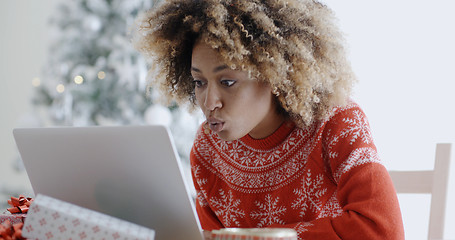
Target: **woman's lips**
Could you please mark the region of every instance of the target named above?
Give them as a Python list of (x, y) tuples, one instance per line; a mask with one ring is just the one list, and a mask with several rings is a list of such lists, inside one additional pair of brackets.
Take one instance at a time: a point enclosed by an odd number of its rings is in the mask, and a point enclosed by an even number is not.
[(217, 133), (222, 131), (223, 129), (223, 127), (224, 123), (210, 123), (209, 126), (212, 131)]
[(207, 122), (209, 126), (209, 127), (212, 131), (217, 133), (223, 130), (224, 124), (224, 122), (218, 119), (214, 118), (210, 118), (206, 120), (208, 121)]

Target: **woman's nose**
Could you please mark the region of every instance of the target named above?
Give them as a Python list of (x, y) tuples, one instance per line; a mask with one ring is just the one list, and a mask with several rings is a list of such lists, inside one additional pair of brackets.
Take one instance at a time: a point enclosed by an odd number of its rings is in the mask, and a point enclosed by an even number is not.
[(210, 84), (210, 82), (207, 86), (206, 91), (204, 103), (204, 105), (206, 109), (212, 111), (216, 109), (217, 108), (221, 108), (222, 106), (221, 95), (219, 90), (215, 84)]

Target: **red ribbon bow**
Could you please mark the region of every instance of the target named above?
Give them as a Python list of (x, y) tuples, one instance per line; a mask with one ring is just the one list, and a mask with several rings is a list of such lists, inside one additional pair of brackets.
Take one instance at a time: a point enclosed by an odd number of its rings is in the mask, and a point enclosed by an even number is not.
[(9, 212), (13, 214), (18, 213), (27, 213), (30, 206), (33, 201), (33, 199), (31, 198), (26, 198), (25, 196), (21, 195), (20, 194), (19, 198), (13, 197), (11, 197), (11, 200), (8, 200), (8, 204), (13, 207), (7, 209)]
[(23, 223), (18, 223), (13, 225), (9, 220), (6, 220), (4, 223), (0, 224), (0, 240), (22, 240), (26, 238), (22, 237), (22, 231)]

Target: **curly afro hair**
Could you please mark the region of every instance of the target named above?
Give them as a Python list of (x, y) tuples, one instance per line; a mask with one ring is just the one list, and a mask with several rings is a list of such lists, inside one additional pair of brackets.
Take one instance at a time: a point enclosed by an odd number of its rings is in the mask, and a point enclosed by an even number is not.
[(145, 56), (150, 65), (149, 76), (151, 86), (160, 90), (169, 102), (173, 100), (180, 104), (190, 103), (195, 106), (194, 84), (190, 73), (192, 49), (196, 41), (203, 41), (215, 49), (230, 68), (248, 72), (251, 78), (268, 83), (282, 108), (299, 126), (304, 127), (327, 117), (334, 106), (345, 104), (349, 99), (355, 78), (345, 52), (344, 39), (336, 24), (333, 12), (325, 5), (313, 0), (168, 0), (162, 2), (159, 6), (142, 14), (137, 18), (132, 35), (133, 46)]

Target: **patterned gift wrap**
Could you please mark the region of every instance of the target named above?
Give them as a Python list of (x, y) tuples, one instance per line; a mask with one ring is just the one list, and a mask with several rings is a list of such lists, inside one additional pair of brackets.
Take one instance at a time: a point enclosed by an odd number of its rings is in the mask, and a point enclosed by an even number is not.
[(105, 239), (140, 240), (153, 240), (155, 235), (155, 231), (132, 223), (84, 208), (65, 202), (43, 195), (38, 195), (31, 206), (22, 231), (22, 236), (32, 239), (95, 239), (100, 240)]
[(23, 223), (25, 218), (28, 215), (26, 214), (17, 214), (3, 213), (5, 214), (0, 214), (0, 225), (8, 220), (12, 223), (10, 224)]

